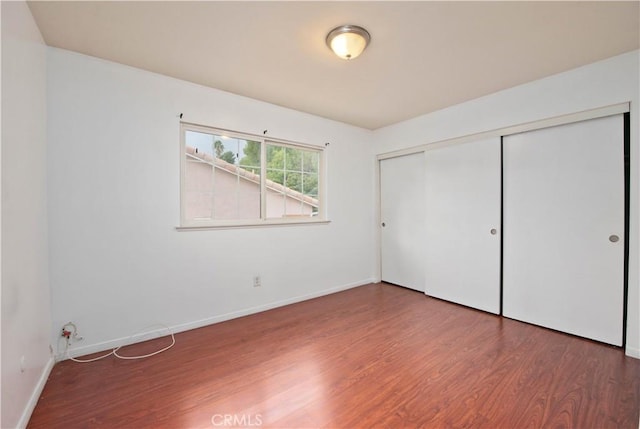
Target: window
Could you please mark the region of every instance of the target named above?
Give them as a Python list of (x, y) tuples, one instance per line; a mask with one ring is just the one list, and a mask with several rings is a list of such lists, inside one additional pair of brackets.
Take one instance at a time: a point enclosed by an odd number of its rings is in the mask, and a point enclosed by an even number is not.
[(324, 221), (322, 202), (322, 172), (323, 152), (322, 148), (293, 143), (183, 123), (181, 129), (182, 166), (181, 189), (181, 227), (206, 227), (315, 222)]

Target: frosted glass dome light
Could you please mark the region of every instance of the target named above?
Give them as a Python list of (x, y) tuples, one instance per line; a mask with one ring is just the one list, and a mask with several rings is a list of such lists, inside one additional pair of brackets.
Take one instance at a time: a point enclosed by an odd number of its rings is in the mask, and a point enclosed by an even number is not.
[(326, 43), (337, 56), (343, 59), (350, 60), (358, 57), (364, 50), (367, 46), (370, 40), (370, 35), (364, 28), (353, 25), (342, 25), (332, 30), (327, 36)]

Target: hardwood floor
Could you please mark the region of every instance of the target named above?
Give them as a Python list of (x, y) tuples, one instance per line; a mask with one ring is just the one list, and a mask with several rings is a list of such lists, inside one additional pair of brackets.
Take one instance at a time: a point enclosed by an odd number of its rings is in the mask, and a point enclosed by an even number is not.
[[(619, 349), (429, 298), (417, 292), (385, 284), (374, 284), (176, 335), (176, 345), (165, 353), (140, 361), (125, 361), (112, 358), (84, 365), (65, 360), (55, 366), (29, 423), (29, 428), (115, 427), (119, 428), (312, 427), (353, 428), (387, 427), (468, 428), (638, 428), (640, 402), (640, 361), (628, 357)], [(169, 342), (167, 338), (127, 347), (123, 354), (147, 353)]]

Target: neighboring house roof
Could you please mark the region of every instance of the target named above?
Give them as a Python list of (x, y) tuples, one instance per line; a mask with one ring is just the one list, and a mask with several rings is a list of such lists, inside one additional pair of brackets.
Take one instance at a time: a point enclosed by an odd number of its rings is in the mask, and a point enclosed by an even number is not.
[[(245, 180), (258, 184), (260, 183), (260, 176), (239, 166), (229, 163), (222, 159), (214, 157), (207, 153), (196, 152), (196, 149), (190, 146), (185, 147), (186, 156), (204, 162), (217, 168), (223, 171), (236, 175)], [(268, 179), (266, 179), (266, 188), (285, 195), (290, 198), (297, 200), (314, 207), (319, 207), (319, 200)]]

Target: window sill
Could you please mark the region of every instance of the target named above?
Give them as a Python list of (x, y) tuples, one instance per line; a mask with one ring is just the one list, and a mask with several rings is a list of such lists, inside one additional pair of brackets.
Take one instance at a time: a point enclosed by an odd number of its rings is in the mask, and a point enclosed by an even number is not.
[(332, 222), (329, 220), (285, 220), (269, 219), (271, 220), (257, 221), (253, 221), (245, 223), (240, 223), (236, 222), (227, 224), (203, 225), (194, 225), (178, 226), (174, 228), (178, 231), (215, 230), (224, 229), (260, 228), (265, 227), (299, 226), (308, 225), (327, 225)]

